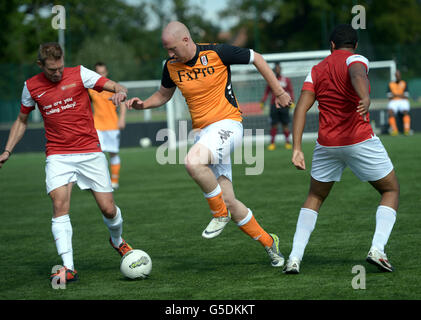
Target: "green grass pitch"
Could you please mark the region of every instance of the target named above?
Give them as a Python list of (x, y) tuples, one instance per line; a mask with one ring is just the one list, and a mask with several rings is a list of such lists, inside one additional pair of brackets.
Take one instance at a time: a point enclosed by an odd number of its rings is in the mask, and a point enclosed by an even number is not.
[[(0, 171), (0, 299), (175, 299), (250, 299), (254, 300), (269, 299), (420, 299), (421, 261), (419, 250), (421, 243), (420, 229), (421, 185), (420, 154), (421, 134), (410, 137), (381, 137), (395, 167), (401, 187), (401, 200), (397, 221), (386, 249), (390, 260), (397, 270), (393, 273), (382, 273), (364, 261), (375, 229), (375, 213), (380, 195), (367, 183), (361, 183), (347, 168), (340, 183), (336, 184), (320, 212), (316, 227), (305, 253), (300, 275), (284, 275), (279, 268), (271, 268), (266, 251), (258, 244), (243, 233), (231, 222), (218, 238), (210, 240), (203, 239), (200, 234), (211, 218), (208, 207), (199, 188), (190, 178), (182, 165), (158, 165), (155, 159), (155, 149), (130, 148), (121, 150), (122, 163), (120, 189), (115, 192), (116, 203), (122, 210), (124, 221), (124, 238), (132, 245), (149, 253), (154, 263), (150, 279), (138, 281), (126, 281), (119, 271), (119, 256), (108, 244), (109, 235), (90, 191), (82, 191), (75, 186), (72, 193), (71, 212), (75, 266), (79, 273), (80, 282), (68, 284), (65, 290), (53, 290), (48, 279), (51, 268), (60, 262), (51, 233), (52, 204), (45, 192), (44, 153), (14, 154)], [(308, 170), (298, 172), (291, 164), (291, 151), (280, 148), (271, 152), (265, 151), (265, 165), (263, 175), (244, 176), (245, 165), (235, 165), (233, 169), (234, 183), (237, 197), (252, 209), (259, 223), (268, 231), (279, 234), (283, 255), (289, 256), (299, 210), (307, 194), (313, 142), (305, 142), (304, 148)], [(351, 285), (353, 277), (352, 267), (360, 264), (366, 268), (366, 290), (354, 290)]]

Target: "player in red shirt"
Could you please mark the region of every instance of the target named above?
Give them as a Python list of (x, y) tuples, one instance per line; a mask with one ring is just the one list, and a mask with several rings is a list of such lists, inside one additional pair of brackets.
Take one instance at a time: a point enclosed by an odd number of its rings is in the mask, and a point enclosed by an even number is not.
[(340, 25), (335, 28), (330, 37), (331, 55), (312, 68), (304, 83), (294, 115), (293, 124), (293, 152), (292, 161), (298, 170), (306, 170), (305, 161), (301, 146), (307, 112), (317, 99), (319, 106), (319, 131), (312, 162), (310, 190), (306, 200), (301, 208), (294, 237), (292, 250), (284, 269), (285, 273), (298, 274), (299, 269), (306, 245), (315, 226), (320, 208), (332, 188), (335, 181), (340, 181), (343, 170), (348, 166), (360, 180), (369, 182), (382, 195), (376, 214), (376, 228), (367, 260), (384, 271), (392, 272), (393, 268), (383, 251), (395, 222), (399, 199), (399, 186), (392, 164), (384, 147), (378, 137), (374, 134), (369, 121), (370, 87), (368, 78), (369, 64), (367, 58), (354, 53), (357, 47), (357, 32), (349, 25)]
[(57, 272), (52, 272), (51, 279), (57, 277), (64, 278), (66, 282), (78, 280), (78, 276), (74, 267), (72, 243), (72, 227), (69, 215), (71, 191), (74, 183), (78, 184), (81, 189), (90, 189), (103, 215), (103, 219), (110, 232), (110, 243), (122, 255), (133, 249), (121, 238), (123, 222), (120, 209), (115, 205), (108, 168), (107, 161), (101, 150), (93, 119), (91, 106), (88, 93), (88, 88), (92, 88), (98, 91), (106, 90), (115, 93), (111, 99), (116, 106), (127, 98), (127, 89), (111, 80), (107, 79), (92, 71), (80, 66), (70, 68), (64, 67), (63, 51), (58, 43), (45, 43), (40, 46), (37, 63), (42, 72), (27, 80), (24, 85), (20, 112), (10, 131), (8, 140), (4, 151), (0, 156), (0, 168), (9, 159), (15, 146), (24, 135), (30, 113), (37, 105), (43, 117), (46, 137), (46, 179), (47, 191), (53, 203), (52, 231), (58, 252), (62, 259), (64, 267)]
[[(294, 106), (291, 103), (291, 107), (281, 108), (277, 108), (275, 102), (276, 97), (273, 93), (269, 85), (267, 85), (260, 103), (262, 107), (267, 98), (270, 92), (271, 94), (270, 111), (271, 131), (270, 129), (271, 141), (268, 150), (275, 150), (275, 139), (278, 129), (278, 123), (281, 123), (283, 132), (285, 137), (285, 149), (293, 149), (289, 139), (290, 133), (289, 125), (290, 119), (289, 110)], [(287, 77), (282, 76), (281, 67), (279, 63), (276, 63), (274, 71), (277, 78), (282, 87), (290, 96), (292, 101), (294, 101), (294, 94), (292, 85), (291, 80)]]

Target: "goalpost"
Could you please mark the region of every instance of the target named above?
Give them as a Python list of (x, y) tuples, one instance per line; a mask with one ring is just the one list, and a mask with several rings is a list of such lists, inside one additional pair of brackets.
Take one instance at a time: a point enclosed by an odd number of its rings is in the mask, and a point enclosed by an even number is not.
[[(261, 109), (259, 103), (263, 95), (267, 83), (253, 65), (249, 65), (231, 65), (231, 77), (233, 88), (243, 114), (243, 124), (245, 129), (264, 129), (267, 134), (269, 128), (269, 106)], [(312, 67), (331, 54), (330, 50), (314, 51), (281, 53), (263, 54), (264, 58), (272, 69), (278, 61), (282, 69), (282, 75), (290, 78), (294, 89), (295, 102), (297, 101), (305, 78)], [(150, 120), (153, 113), (161, 113), (166, 120), (168, 131), (176, 133), (168, 135), (168, 147), (174, 150), (177, 146), (191, 143), (185, 135), (177, 133), (181, 120), (184, 129), (186, 125), (189, 131), (191, 127), (191, 118), (185, 100), (177, 88), (173, 97), (166, 105), (165, 111), (156, 109), (144, 111), (144, 121)], [(370, 78), (372, 104), (370, 109), (385, 109), (387, 104), (386, 89), (388, 82), (395, 79), (396, 63), (392, 60), (370, 62), (369, 80)], [(160, 87), (160, 80), (152, 80), (150, 81), (136, 81), (120, 82), (129, 89), (129, 95), (135, 95), (145, 99)], [(318, 110), (317, 105), (308, 110), (304, 138), (316, 139), (318, 129)], [(277, 135), (277, 141), (283, 140), (283, 135)], [(269, 140), (269, 135), (265, 135), (265, 141)], [(269, 96), (267, 103), (271, 102)], [(290, 110), (292, 116), (293, 110)]]

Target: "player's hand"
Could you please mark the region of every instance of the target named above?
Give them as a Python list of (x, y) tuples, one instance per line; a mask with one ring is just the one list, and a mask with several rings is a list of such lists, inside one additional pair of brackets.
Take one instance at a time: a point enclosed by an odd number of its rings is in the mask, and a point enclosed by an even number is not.
[(3, 152), (0, 156), (0, 169), (4, 163), (9, 159), (10, 155), (9, 153), (5, 151), (6, 152)]
[(124, 101), (127, 99), (127, 93), (123, 91), (121, 91), (116, 93), (108, 100), (111, 100), (112, 101), (114, 105), (118, 106)]
[(281, 94), (277, 96), (276, 95), (275, 103), (277, 108), (285, 107), (289, 107), (292, 103), (292, 100), (290, 96), (287, 92), (285, 92)]
[(137, 109), (139, 110), (144, 109), (144, 102), (140, 99), (136, 97), (131, 99), (127, 101), (126, 102), (126, 107), (129, 109)]
[(359, 105), (357, 107), (357, 111), (362, 117), (363, 115), (365, 122), (366, 120), (366, 114), (368, 113), (369, 107), (371, 102), (369, 97), (362, 99), (359, 101)]
[(304, 170), (306, 169), (305, 162), (304, 153), (300, 150), (293, 150), (292, 161), (292, 162), (297, 169), (300, 170)]

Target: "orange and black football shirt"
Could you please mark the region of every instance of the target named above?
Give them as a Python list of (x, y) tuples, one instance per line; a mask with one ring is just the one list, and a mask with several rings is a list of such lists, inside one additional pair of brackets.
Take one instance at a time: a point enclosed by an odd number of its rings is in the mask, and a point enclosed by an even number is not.
[(389, 83), (388, 88), (388, 97), (391, 98), (393, 99), (391, 100), (396, 100), (403, 99), (397, 96), (403, 96), (407, 97), (409, 96), (407, 83), (403, 80), (398, 81), (400, 82), (393, 81)]
[(248, 64), (253, 62), (254, 54), (252, 50), (233, 46), (225, 44), (196, 44), (197, 47), (195, 57), (186, 63), (177, 62), (174, 58), (169, 58), (165, 63), (161, 83), (163, 87), (168, 88), (178, 87), (183, 95), (189, 108), (193, 124), (193, 128), (203, 128), (218, 121), (226, 119), (230, 119), (238, 121), (242, 121), (241, 112), (231, 84), (231, 75), (230, 64)]

